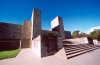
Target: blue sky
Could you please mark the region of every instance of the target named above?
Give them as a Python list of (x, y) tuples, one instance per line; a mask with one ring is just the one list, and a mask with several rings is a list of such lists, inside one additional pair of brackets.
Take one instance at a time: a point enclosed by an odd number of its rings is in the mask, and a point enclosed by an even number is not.
[(38, 9), (42, 10), (42, 29), (46, 29), (46, 30), (50, 29), (51, 25), (51, 21), (57, 16), (62, 16), (63, 20), (64, 28), (66, 30), (68, 30), (72, 32), (76, 29), (77, 29), (83, 32), (87, 31), (92, 28), (100, 26), (100, 0), (0, 0), (0, 22), (14, 23), (17, 24), (23, 24), (23, 20), (31, 20), (32, 9), (34, 8), (38, 8)]

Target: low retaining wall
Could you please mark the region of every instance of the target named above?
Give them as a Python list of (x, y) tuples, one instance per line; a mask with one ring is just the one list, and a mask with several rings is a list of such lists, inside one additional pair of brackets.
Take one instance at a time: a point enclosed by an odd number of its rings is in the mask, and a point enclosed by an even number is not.
[(0, 41), (0, 51), (10, 50), (19, 49), (20, 43), (20, 41)]

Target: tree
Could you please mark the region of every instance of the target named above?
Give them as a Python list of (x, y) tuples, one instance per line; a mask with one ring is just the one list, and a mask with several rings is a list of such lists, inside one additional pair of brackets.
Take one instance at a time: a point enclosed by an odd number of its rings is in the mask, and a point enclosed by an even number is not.
[(81, 32), (80, 35), (80, 37), (87, 37), (87, 34), (83, 32)]
[(94, 39), (100, 40), (100, 29), (96, 29), (92, 32), (91, 32), (89, 36), (93, 38)]
[(79, 32), (81, 31), (77, 30), (73, 32), (72, 35), (73, 38), (79, 38), (80, 37)]

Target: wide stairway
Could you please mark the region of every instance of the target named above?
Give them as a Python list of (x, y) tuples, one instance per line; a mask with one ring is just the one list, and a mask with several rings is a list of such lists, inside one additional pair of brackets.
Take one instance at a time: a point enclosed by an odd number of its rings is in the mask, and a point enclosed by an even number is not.
[(100, 46), (91, 44), (79, 44), (77, 45), (64, 45), (64, 48), (60, 50), (58, 50), (60, 51), (56, 53), (55, 56), (58, 56), (63, 58), (68, 59), (78, 56), (82, 54), (90, 52), (100, 48)]

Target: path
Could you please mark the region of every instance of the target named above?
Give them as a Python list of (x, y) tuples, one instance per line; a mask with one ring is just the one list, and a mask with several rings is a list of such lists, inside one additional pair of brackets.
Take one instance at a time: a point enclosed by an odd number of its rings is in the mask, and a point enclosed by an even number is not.
[(16, 58), (7, 59), (1, 60), (0, 61), (0, 65), (100, 65), (100, 49), (98, 49), (92, 52), (81, 55), (67, 60), (66, 58), (66, 60), (60, 57), (53, 56), (43, 57), (45, 58), (40, 58), (29, 48), (25, 49), (22, 49), (19, 54), (18, 54)]

